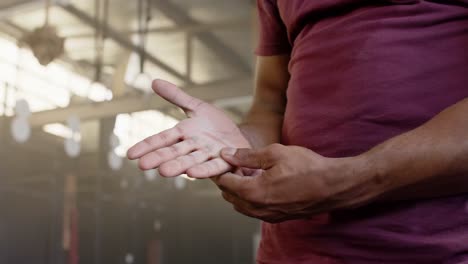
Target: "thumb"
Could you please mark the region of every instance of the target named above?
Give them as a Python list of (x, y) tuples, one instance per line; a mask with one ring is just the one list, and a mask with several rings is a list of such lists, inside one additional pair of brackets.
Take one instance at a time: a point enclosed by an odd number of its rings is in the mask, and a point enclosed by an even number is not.
[(197, 108), (205, 102), (189, 95), (183, 91), (175, 85), (166, 81), (160, 80), (153, 80), (152, 87), (153, 91), (166, 100), (175, 105), (183, 109), (186, 113), (196, 111)]
[(224, 160), (232, 165), (237, 167), (241, 167), (253, 169), (261, 169), (265, 170), (269, 169), (275, 165), (277, 158), (271, 151), (265, 150), (241, 149), (226, 148), (221, 151), (221, 156)]

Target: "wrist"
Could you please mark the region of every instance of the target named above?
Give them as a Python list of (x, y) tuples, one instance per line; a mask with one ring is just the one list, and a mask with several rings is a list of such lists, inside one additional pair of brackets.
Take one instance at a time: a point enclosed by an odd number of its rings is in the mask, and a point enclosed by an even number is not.
[(250, 148), (259, 148), (264, 147), (268, 145), (270, 145), (265, 142), (267, 141), (263, 135), (258, 127), (253, 125), (247, 124), (245, 124), (245, 123), (238, 126), (239, 129), (244, 138), (248, 141)]
[(396, 188), (395, 180), (390, 177), (389, 172), (389, 168), (386, 159), (381, 159), (372, 152), (367, 152), (360, 155), (350, 158), (354, 164), (354, 168), (356, 172), (354, 177), (358, 178), (363, 189), (366, 189), (370, 196), (377, 197), (382, 195)]
[(238, 127), (241, 134), (246, 140), (249, 144), (251, 146), (255, 145), (252, 143), (254, 142), (252, 133), (248, 128), (248, 127), (243, 124), (238, 125)]
[(282, 120), (278, 119), (273, 119), (266, 117), (260, 120), (263, 121), (255, 120), (247, 120), (242, 123), (238, 126), (244, 136), (249, 142), (253, 148), (260, 148), (265, 147), (272, 144), (280, 142), (281, 129), (282, 125)]
[(330, 175), (330, 177), (335, 177), (331, 182), (336, 185), (332, 188), (332, 194), (338, 197), (337, 199), (342, 201), (343, 205), (339, 205), (336, 207), (352, 207), (370, 202), (392, 189), (391, 180), (385, 175), (383, 167), (379, 163), (374, 161), (372, 157), (367, 154), (363, 154), (353, 157), (340, 158), (332, 159), (333, 163)]

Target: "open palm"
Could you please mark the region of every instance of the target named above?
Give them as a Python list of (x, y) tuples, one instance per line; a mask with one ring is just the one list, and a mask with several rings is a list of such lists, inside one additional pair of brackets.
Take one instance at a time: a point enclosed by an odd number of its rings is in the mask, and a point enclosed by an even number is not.
[(193, 178), (206, 178), (223, 174), (233, 168), (220, 157), (220, 150), (226, 147), (239, 148), (249, 148), (249, 144), (236, 125), (228, 116), (219, 109), (187, 94), (173, 84), (160, 80), (155, 80), (152, 86), (154, 91), (161, 97), (184, 110), (188, 118), (180, 122), (173, 128), (169, 129), (145, 139), (129, 149), (127, 155), (129, 159), (139, 159), (139, 167), (143, 170), (158, 168), (161, 175), (167, 177), (171, 177), (186, 173)]

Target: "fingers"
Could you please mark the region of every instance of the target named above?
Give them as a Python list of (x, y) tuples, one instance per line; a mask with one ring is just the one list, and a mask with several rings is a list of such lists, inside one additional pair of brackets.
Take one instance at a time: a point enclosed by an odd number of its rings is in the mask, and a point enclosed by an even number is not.
[(260, 209), (253, 206), (247, 202), (233, 195), (226, 192), (222, 192), (222, 196), (224, 200), (232, 204), (235, 210), (240, 213), (250, 217), (258, 218), (258, 217), (261, 213)]
[(182, 135), (179, 128), (175, 127), (174, 128), (167, 130), (147, 138), (130, 148), (127, 153), (128, 158), (132, 160), (138, 159), (147, 154), (158, 149), (172, 145), (178, 142), (182, 137)]
[(153, 90), (160, 96), (164, 98), (164, 99), (181, 108), (185, 111), (195, 111), (200, 105), (204, 104), (204, 102), (187, 94), (175, 85), (165, 81), (161, 80), (154, 80), (152, 86)]
[(252, 203), (259, 204), (263, 204), (263, 189), (259, 185), (258, 181), (258, 177), (243, 176), (231, 173), (227, 173), (218, 177), (216, 183), (221, 190), (235, 196), (243, 199)]
[(255, 218), (271, 223), (277, 223), (286, 220), (287, 216), (283, 213), (276, 210), (271, 210), (268, 206), (258, 205), (242, 199), (226, 192), (223, 192), (222, 195), (225, 200), (233, 205), (233, 208), (238, 212), (245, 215), (250, 217)]
[(167, 177), (174, 177), (184, 173), (190, 168), (207, 160), (211, 157), (206, 151), (198, 150), (187, 155), (178, 157), (177, 159), (173, 160), (167, 162), (162, 164), (159, 168), (159, 172), (162, 176)]
[(221, 155), (223, 159), (232, 165), (238, 167), (243, 167), (253, 169), (262, 169), (267, 170), (274, 166), (279, 159), (281, 151), (282, 145), (272, 145), (266, 148), (258, 150), (248, 149), (238, 149), (226, 148), (221, 151)]
[(195, 150), (198, 147), (193, 139), (190, 139), (183, 141), (168, 147), (162, 148), (155, 151), (149, 153), (140, 158), (139, 163), (139, 167), (143, 170), (147, 170), (152, 169), (157, 167), (161, 164), (185, 155)]
[(203, 163), (199, 165), (193, 167), (187, 170), (187, 175), (194, 178), (207, 178), (220, 175), (229, 171), (230, 171), (232, 167), (222, 159), (220, 158), (216, 158), (209, 161)]

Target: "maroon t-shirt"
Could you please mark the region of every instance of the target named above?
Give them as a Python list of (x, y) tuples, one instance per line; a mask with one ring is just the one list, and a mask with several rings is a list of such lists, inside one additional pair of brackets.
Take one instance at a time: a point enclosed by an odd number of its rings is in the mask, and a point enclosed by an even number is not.
[[(260, 42), (256, 54), (263, 56), (291, 54), (289, 69), (291, 76), (287, 92), (287, 103), (282, 138), (283, 144), (304, 146), (327, 157), (340, 157), (357, 155), (390, 138), (422, 125), (441, 111), (468, 96), (468, 0), (286, 0), (258, 0), (260, 23)], [(263, 224), (262, 239), (258, 255), (258, 263), (399, 263), (468, 263), (468, 194), (441, 198), (400, 202), (374, 203), (358, 209), (337, 211), (303, 220), (288, 221), (280, 224)]]

